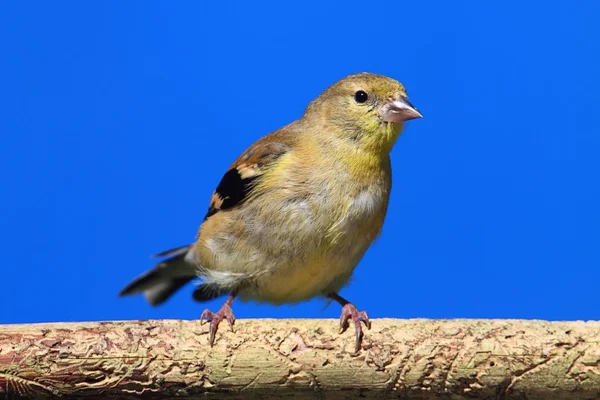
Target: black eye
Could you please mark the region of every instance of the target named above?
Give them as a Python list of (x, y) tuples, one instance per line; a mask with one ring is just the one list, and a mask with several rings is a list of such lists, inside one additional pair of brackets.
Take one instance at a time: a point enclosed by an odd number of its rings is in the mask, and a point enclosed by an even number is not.
[(364, 91), (360, 90), (356, 92), (354, 96), (356, 102), (361, 104), (366, 102), (368, 99), (368, 94)]

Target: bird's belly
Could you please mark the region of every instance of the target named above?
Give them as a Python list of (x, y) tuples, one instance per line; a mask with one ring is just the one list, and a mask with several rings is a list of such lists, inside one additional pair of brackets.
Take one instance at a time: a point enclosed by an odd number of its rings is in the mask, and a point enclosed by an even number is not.
[(354, 269), (360, 260), (370, 243), (363, 241), (344, 251), (335, 251), (310, 259), (306, 263), (298, 260), (291, 260), (285, 264), (279, 265), (269, 273), (262, 276), (256, 281), (254, 286), (239, 294), (241, 298), (251, 298), (258, 301), (263, 301), (276, 304), (301, 302), (320, 295), (329, 289), (338, 290), (348, 281)]
[[(372, 199), (359, 194), (340, 217), (329, 220), (326, 224), (320, 223), (304, 225), (304, 229), (296, 225), (295, 234), (304, 238), (305, 247), (295, 248), (293, 252), (287, 253), (288, 257), (276, 257), (277, 266), (269, 268), (269, 272), (257, 279), (254, 287), (248, 289), (246, 294), (240, 293), (241, 298), (246, 297), (277, 304), (304, 301), (327, 292), (340, 290), (349, 280), (353, 271), (381, 228), (385, 214), (386, 206), (385, 197)], [(286, 249), (287, 243), (280, 243), (281, 248)], [(315, 230), (314, 225), (325, 228)], [(281, 254), (286, 254), (285, 250)]]

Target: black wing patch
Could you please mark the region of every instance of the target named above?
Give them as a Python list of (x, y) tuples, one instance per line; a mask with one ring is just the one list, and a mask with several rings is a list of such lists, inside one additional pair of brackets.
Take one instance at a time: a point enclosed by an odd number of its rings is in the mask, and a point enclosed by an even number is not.
[(233, 207), (242, 201), (249, 193), (257, 176), (243, 178), (237, 168), (232, 168), (225, 174), (214, 192), (208, 211), (204, 219), (205, 220), (219, 211)]
[(262, 143), (258, 142), (257, 144), (246, 151), (233, 165), (224, 175), (212, 196), (207, 214), (204, 219), (205, 220), (220, 211), (231, 208), (239, 204), (245, 200), (256, 184), (257, 179), (264, 173), (265, 167), (274, 162), (291, 148), (288, 144), (278, 142)]

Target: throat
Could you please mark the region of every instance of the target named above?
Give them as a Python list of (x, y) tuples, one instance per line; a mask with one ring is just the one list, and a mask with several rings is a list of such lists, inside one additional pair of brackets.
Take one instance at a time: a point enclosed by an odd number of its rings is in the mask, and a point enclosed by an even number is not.
[(378, 121), (370, 121), (367, 123), (359, 124), (346, 128), (346, 132), (350, 133), (345, 137), (353, 146), (366, 152), (370, 152), (374, 154), (378, 154), (382, 157), (387, 156), (392, 149), (403, 129), (403, 124), (386, 123)]
[(389, 154), (400, 135), (403, 129), (403, 124), (382, 123), (372, 134), (367, 134), (363, 135), (364, 147), (373, 153), (377, 153), (383, 156)]

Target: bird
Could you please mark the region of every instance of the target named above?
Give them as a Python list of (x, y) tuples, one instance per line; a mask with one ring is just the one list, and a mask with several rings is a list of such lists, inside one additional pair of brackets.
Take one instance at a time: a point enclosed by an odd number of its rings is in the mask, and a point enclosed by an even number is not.
[(390, 152), (403, 130), (405, 122), (423, 116), (409, 101), (405, 87), (398, 80), (383, 75), (363, 72), (346, 76), (328, 87), (306, 107), (300, 118), (262, 137), (249, 147), (230, 165), (212, 194), (206, 213), (193, 243), (156, 254), (161, 260), (153, 269), (137, 277), (120, 292), (120, 296), (142, 293), (151, 305), (158, 306), (191, 280), (198, 279), (192, 298), (200, 303), (222, 296), (229, 296), (217, 313), (205, 309), (199, 321), (209, 320), (209, 344), (213, 346), (219, 324), (225, 319), (232, 330), (235, 320), (232, 306), (235, 299), (280, 305), (297, 303), (318, 297), (341, 304), (340, 333), (346, 331), (351, 320), (355, 329), (355, 352), (360, 351), (364, 334), (361, 323), (370, 330), (371, 322), (366, 311), (359, 311), (354, 304), (338, 294), (346, 286), (364, 254), (381, 232), (388, 207), (392, 183)]

